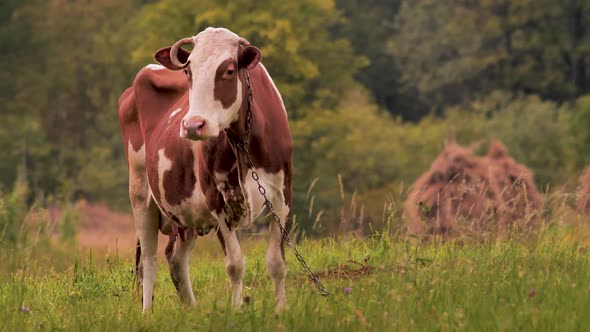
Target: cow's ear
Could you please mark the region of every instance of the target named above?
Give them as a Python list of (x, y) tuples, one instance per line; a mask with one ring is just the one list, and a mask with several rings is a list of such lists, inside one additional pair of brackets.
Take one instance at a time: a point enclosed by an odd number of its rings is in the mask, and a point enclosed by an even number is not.
[[(171, 47), (166, 47), (168, 48), (163, 48), (157, 51), (154, 56), (155, 60), (165, 67), (171, 70), (179, 70), (185, 67), (178, 67), (173, 64), (170, 59), (170, 53)], [(188, 58), (191, 53), (179, 47), (178, 56), (178, 60), (182, 63), (188, 63)]]
[(244, 48), (240, 48), (238, 56), (238, 68), (241, 69), (246, 68), (244, 69), (251, 70), (257, 66), (261, 59), (261, 53), (259, 49), (253, 46), (248, 46)]

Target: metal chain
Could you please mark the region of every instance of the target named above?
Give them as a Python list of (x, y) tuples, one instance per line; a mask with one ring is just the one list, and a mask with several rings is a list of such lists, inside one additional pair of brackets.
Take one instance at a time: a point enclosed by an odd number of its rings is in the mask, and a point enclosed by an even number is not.
[(248, 149), (249, 140), (251, 128), (252, 112), (252, 97), (253, 97), (249, 73), (245, 70), (248, 92), (247, 98), (248, 106), (246, 116), (246, 123), (245, 134), (243, 138), (236, 140), (226, 131), (226, 135), (230, 141), (234, 143), (238, 149), (244, 153), (246, 165), (251, 172), (252, 179), (256, 182), (259, 192), (264, 199), (263, 205), (269, 210), (273, 220), (275, 221), (278, 226), (283, 237), (288, 245), (292, 250), (295, 256), (307, 273), (309, 277), (316, 285), (322, 296), (328, 296), (329, 293), (317, 276), (309, 267), (300, 253), (292, 242), (285, 227), (282, 224), (280, 218), (273, 208), (273, 206), (266, 194), (266, 190), (260, 182), (259, 174), (255, 171), (253, 162)]

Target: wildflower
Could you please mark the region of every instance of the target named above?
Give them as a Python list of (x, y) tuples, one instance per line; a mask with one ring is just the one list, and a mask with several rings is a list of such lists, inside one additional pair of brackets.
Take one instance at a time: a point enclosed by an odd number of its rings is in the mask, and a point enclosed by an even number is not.
[(532, 298), (535, 297), (536, 293), (536, 289), (535, 288), (531, 288), (528, 294), (528, 296)]
[(21, 312), (28, 313), (26, 314), (30, 313), (30, 309), (28, 308), (29, 307), (23, 306), (20, 308)]
[(346, 287), (344, 290), (344, 292), (348, 294), (351, 293), (351, 288), (350, 287)]

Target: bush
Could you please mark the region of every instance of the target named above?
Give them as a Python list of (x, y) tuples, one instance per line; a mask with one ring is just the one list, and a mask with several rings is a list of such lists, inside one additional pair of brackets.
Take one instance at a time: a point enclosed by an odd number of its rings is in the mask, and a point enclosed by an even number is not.
[(579, 170), (583, 169), (585, 166), (590, 165), (590, 94), (579, 98), (576, 102), (575, 107), (575, 112), (572, 118), (571, 129), (570, 133), (573, 143), (573, 147), (576, 152), (573, 157), (576, 169)]
[(27, 207), (26, 202), (27, 190), (25, 185), (19, 182), (18, 181), (14, 191), (7, 194), (0, 193), (0, 244), (3, 246), (13, 248), (22, 245), (26, 240), (26, 236), (27, 232), (23, 232), (22, 229), (25, 217), (27, 214)]
[[(481, 147), (477, 151), (483, 155), (486, 146), (496, 138), (505, 143), (512, 157), (532, 170), (536, 184), (541, 190), (575, 177), (576, 167), (574, 163), (576, 153), (570, 134), (572, 115), (570, 110), (550, 102), (546, 102), (534, 96), (518, 97), (499, 92), (465, 106), (448, 109), (442, 117), (429, 116), (416, 123), (406, 123), (393, 119), (370, 102), (362, 92), (350, 92), (337, 111), (312, 113), (302, 119), (291, 123), (295, 149), (294, 210), (303, 229), (309, 230), (315, 221), (317, 213), (322, 210), (322, 220), (327, 229), (335, 229), (328, 225), (340, 222), (342, 206), (349, 204), (349, 197), (356, 191), (356, 204), (368, 207), (363, 210), (363, 218), (373, 222), (383, 220), (383, 202), (388, 200), (399, 204), (404, 196), (405, 188), (429, 168), (432, 161), (444, 147), (446, 142), (456, 142), (463, 145), (475, 145)], [(385, 187), (394, 188), (394, 192), (383, 192)], [(308, 189), (313, 181), (315, 185), (308, 194)], [(342, 185), (338, 181), (338, 175), (342, 176)], [(309, 207), (313, 199), (313, 214)]]

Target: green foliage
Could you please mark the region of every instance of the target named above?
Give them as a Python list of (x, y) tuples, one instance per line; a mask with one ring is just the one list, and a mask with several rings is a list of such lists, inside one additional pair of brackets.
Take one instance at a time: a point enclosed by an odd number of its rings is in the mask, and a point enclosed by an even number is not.
[[(475, 147), (481, 153), (486, 153), (489, 142), (497, 138), (504, 143), (514, 159), (532, 169), (537, 184), (541, 190), (555, 186), (576, 176), (575, 156), (579, 153), (574, 147), (571, 134), (571, 110), (551, 102), (546, 102), (534, 96), (514, 97), (505, 93), (497, 92), (461, 108), (449, 108), (443, 117), (428, 116), (415, 124), (392, 120), (369, 103), (359, 94), (345, 100), (339, 110), (334, 112), (323, 112), (291, 123), (295, 140), (295, 166), (296, 178), (300, 180), (295, 183), (295, 209), (300, 223), (309, 229), (315, 220), (315, 214), (309, 214), (310, 199), (314, 199), (313, 207), (316, 212), (324, 210), (322, 218), (337, 219), (341, 203), (337, 174), (342, 177), (343, 188), (346, 193), (358, 192), (361, 199), (366, 196), (380, 204), (367, 203), (374, 208), (365, 211), (368, 218), (383, 215), (383, 201), (389, 193), (399, 205), (405, 189), (418, 177), (427, 170), (446, 142), (455, 141), (460, 144)], [(308, 186), (317, 178), (311, 194), (307, 194)]]
[(22, 183), (18, 183), (14, 191), (7, 194), (0, 193), (0, 247), (15, 248), (23, 245), (26, 240), (27, 232), (23, 232), (23, 225), (27, 212), (26, 199), (27, 189)]
[(7, 51), (0, 53), (0, 61), (5, 65), (0, 73), (0, 144), (4, 150), (0, 163), (0, 188), (8, 193), (19, 177), (28, 188), (26, 203), (53, 197), (107, 202), (111, 207), (128, 208), (126, 164), (116, 114), (116, 100), (140, 68), (153, 61), (154, 51), (211, 26), (224, 26), (240, 34), (262, 50), (264, 61), (285, 100), (293, 131), (295, 150), (294, 207), (302, 228), (308, 230), (323, 212), (322, 220), (333, 223), (343, 217), (342, 206), (356, 201), (355, 214), (381, 215), (383, 196), (399, 205), (405, 188), (424, 172), (449, 139), (465, 145), (480, 142), (482, 150), (492, 138), (502, 139), (513, 157), (533, 170), (540, 189), (573, 179), (590, 160), (590, 103), (582, 95), (590, 93), (590, 38), (585, 28), (590, 18), (588, 1), (504, 1), (496, 0), (454, 1), (353, 0), (257, 1), (138, 0), (130, 1), (100, 0), (89, 2), (58, 0), (8, 0), (0, 3), (0, 40)]
[[(79, 214), (76, 208), (69, 202), (61, 202), (50, 204), (46, 202), (37, 202), (33, 204), (28, 203), (29, 190), (21, 177), (16, 183), (14, 190), (6, 193), (0, 192), (0, 249), (11, 251), (28, 250), (32, 248), (39, 249), (53, 240), (58, 240), (64, 243), (75, 244), (78, 226)], [(38, 208), (43, 203), (50, 205), (53, 211), (59, 211), (57, 215), (51, 216), (51, 211)]]
[[(89, 164), (99, 162), (103, 170), (118, 172), (108, 177), (102, 177), (100, 199), (116, 201), (127, 197), (120, 194), (126, 175), (120, 159), (123, 155), (116, 118), (116, 100), (123, 89), (132, 80), (133, 72), (125, 55), (130, 52), (125, 39), (119, 33), (135, 6), (131, 3), (108, 0), (94, 1), (90, 4), (60, 0), (42, 1), (30, 0), (3, 11), (9, 18), (9, 24), (0, 30), (0, 38), (4, 32), (12, 37), (8, 46), (13, 51), (6, 54), (4, 63), (10, 64), (6, 73), (10, 79), (2, 80), (7, 86), (0, 98), (6, 98), (5, 109), (7, 114), (0, 125), (0, 142), (7, 142), (6, 158), (0, 160), (0, 181), (6, 187), (10, 187), (16, 177), (16, 165), (22, 165), (32, 195), (69, 193), (92, 197), (97, 184), (87, 182), (83, 172)], [(103, 172), (99, 172), (94, 176), (101, 176)]]
[(402, 0), (336, 0), (336, 4), (343, 14), (343, 19), (335, 30), (334, 35), (348, 38), (357, 53), (365, 55), (369, 61), (369, 65), (361, 69), (356, 76), (357, 81), (370, 90), (379, 106), (385, 108), (393, 115), (400, 116), (405, 120), (418, 120), (427, 110), (419, 104), (415, 91), (407, 91), (401, 82), (401, 74), (403, 70), (391, 55), (385, 46), (395, 32), (393, 22), (400, 9)]
[[(571, 109), (551, 102), (544, 101), (535, 96), (515, 97), (505, 93), (496, 92), (461, 109), (454, 108), (450, 109), (447, 117), (450, 126), (457, 122), (457, 140), (463, 144), (478, 142), (486, 143), (493, 139), (499, 139), (508, 147), (509, 153), (514, 159), (532, 169), (535, 175), (536, 182), (542, 190), (548, 185), (557, 185), (570, 178), (576, 170), (574, 160), (577, 152), (572, 145), (571, 127)], [(483, 145), (482, 149), (487, 149), (487, 145)]]
[(483, 96), (496, 89), (505, 89), (514, 92), (532, 93), (557, 101), (572, 100), (576, 97), (588, 92), (590, 75), (587, 69), (590, 49), (590, 35), (584, 28), (590, 20), (590, 4), (586, 1), (555, 1), (551, 0), (529, 1), (478, 0), (474, 1), (428, 0), (404, 1), (396, 20), (396, 34), (390, 43), (391, 52), (403, 69), (402, 77), (408, 86), (416, 87), (428, 102), (448, 105)]
[(210, 26), (223, 26), (239, 34), (261, 49), (264, 62), (281, 92), (291, 118), (298, 118), (304, 115), (313, 107), (333, 108), (342, 96), (354, 83), (353, 76), (367, 62), (364, 57), (355, 55), (349, 41), (342, 38), (330, 38), (330, 28), (340, 21), (340, 16), (331, 0), (282, 1), (249, 1), (245, 0), (231, 1), (164, 0), (145, 7), (132, 24), (135, 28), (131, 40), (136, 47), (132, 57), (136, 63), (143, 64), (152, 61), (154, 52), (162, 47), (169, 46), (181, 37), (192, 36)]
[(573, 157), (575, 161), (576, 169), (581, 169), (590, 164), (590, 130), (587, 129), (590, 128), (590, 94), (579, 98), (576, 102), (575, 107), (576, 111), (572, 119), (571, 132), (574, 148), (577, 153)]

